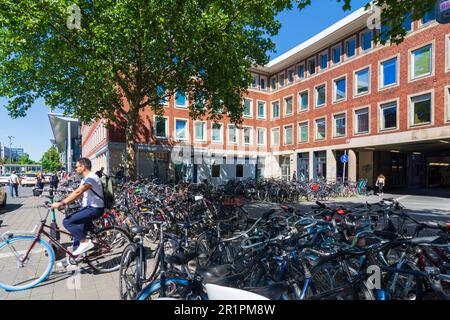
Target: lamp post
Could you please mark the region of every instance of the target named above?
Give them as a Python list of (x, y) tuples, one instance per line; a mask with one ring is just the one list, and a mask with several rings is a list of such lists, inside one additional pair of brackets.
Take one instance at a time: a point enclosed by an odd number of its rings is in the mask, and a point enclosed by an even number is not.
[(10, 157), (10, 164), (12, 164), (12, 139), (16, 138), (13, 136), (8, 136), (9, 140)]

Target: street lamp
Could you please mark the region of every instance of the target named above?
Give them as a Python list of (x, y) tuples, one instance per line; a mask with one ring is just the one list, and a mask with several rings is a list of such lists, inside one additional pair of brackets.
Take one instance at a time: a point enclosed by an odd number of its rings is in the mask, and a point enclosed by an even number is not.
[(9, 140), (10, 157), (10, 164), (12, 164), (12, 139), (16, 138), (13, 136), (8, 136)]

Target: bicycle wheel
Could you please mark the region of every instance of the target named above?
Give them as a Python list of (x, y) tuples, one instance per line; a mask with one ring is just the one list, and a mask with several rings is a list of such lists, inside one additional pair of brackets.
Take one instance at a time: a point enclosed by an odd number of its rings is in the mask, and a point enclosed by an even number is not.
[(128, 233), (121, 228), (114, 226), (102, 228), (96, 231), (94, 235), (93, 240), (95, 247), (84, 260), (95, 272), (103, 273), (115, 271), (119, 269), (120, 267), (121, 256), (124, 249), (132, 240)]
[[(55, 254), (50, 244), (40, 239), (38, 240), (33, 236), (17, 236), (6, 241), (0, 244), (0, 288), (9, 291), (16, 291), (29, 289), (36, 286), (47, 278), (51, 271), (55, 260)], [(28, 251), (27, 258), (23, 262), (19, 261), (24, 258)]]
[(137, 244), (130, 244), (125, 247), (121, 257), (119, 276), (119, 293), (121, 300), (133, 300), (137, 295), (141, 289), (142, 283), (141, 281), (142, 277), (142, 263), (139, 257), (139, 250)]

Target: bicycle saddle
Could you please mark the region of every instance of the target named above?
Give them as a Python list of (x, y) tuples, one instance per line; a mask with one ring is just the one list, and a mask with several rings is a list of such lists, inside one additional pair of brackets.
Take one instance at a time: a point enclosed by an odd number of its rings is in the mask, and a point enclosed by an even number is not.
[(141, 226), (134, 226), (130, 229), (131, 233), (135, 234), (139, 234), (140, 235), (148, 233), (149, 229), (145, 227)]
[(278, 300), (280, 299), (282, 294), (285, 292), (287, 287), (285, 283), (279, 282), (281, 283), (270, 284), (272, 285), (262, 287), (248, 288), (248, 287), (243, 289), (257, 294), (265, 297), (271, 300)]
[(217, 281), (230, 274), (232, 269), (230, 264), (223, 264), (225, 265), (220, 265), (204, 267), (199, 267), (196, 269), (196, 273), (202, 277), (205, 283), (216, 283)]
[(199, 254), (194, 252), (188, 252), (190, 253), (183, 254), (179, 254), (168, 256), (166, 259), (169, 264), (180, 265), (185, 265), (192, 260), (198, 257)]

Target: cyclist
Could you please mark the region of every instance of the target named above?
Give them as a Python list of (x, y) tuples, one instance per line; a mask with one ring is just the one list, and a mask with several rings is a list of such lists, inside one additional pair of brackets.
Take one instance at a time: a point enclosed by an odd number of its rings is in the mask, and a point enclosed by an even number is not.
[(63, 226), (70, 232), (73, 237), (73, 255), (78, 256), (92, 249), (94, 245), (91, 240), (86, 238), (86, 232), (93, 229), (92, 221), (99, 218), (104, 211), (103, 187), (99, 177), (91, 171), (92, 165), (90, 160), (86, 158), (82, 158), (77, 161), (75, 169), (77, 174), (82, 176), (80, 186), (65, 199), (60, 202), (53, 203), (51, 208), (58, 209), (71, 203), (82, 196), (82, 209), (63, 219)]

